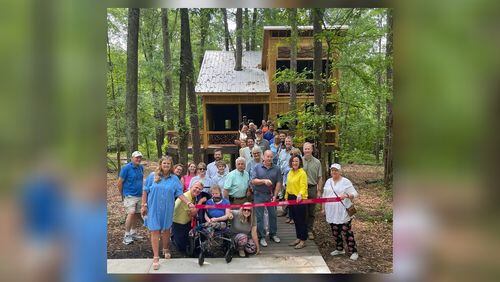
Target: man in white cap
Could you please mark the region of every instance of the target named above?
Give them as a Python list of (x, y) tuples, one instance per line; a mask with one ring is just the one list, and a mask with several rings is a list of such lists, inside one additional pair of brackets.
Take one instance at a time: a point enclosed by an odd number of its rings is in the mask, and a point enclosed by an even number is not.
[(140, 220), (141, 198), (142, 194), (144, 170), (143, 166), (141, 165), (142, 155), (140, 151), (134, 151), (131, 158), (131, 162), (122, 167), (120, 172), (117, 186), (122, 197), (127, 216), (125, 224), (126, 231), (124, 236), (123, 243), (127, 245), (133, 242), (134, 239), (142, 239), (132, 227), (135, 226), (136, 220)]

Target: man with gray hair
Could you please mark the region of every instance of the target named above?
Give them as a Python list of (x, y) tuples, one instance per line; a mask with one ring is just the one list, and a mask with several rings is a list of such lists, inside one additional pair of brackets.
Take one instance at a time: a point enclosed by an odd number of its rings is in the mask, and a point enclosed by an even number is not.
[(255, 165), (262, 162), (261, 158), (262, 154), (262, 151), (260, 147), (258, 146), (254, 146), (251, 152), (253, 158), (249, 161), (247, 162), (246, 166), (246, 170), (251, 176), (254, 166), (255, 168)]
[[(308, 199), (313, 199), (317, 198), (317, 195), (323, 195), (321, 190), (323, 186), (321, 163), (319, 160), (312, 155), (313, 149), (313, 144), (306, 142), (303, 145), (303, 168), (307, 175), (308, 193)], [(306, 218), (308, 233), (308, 238), (312, 240), (314, 239), (313, 231), (313, 227), (315, 216), (315, 212), (316, 204), (309, 204), (307, 208), (306, 214)]]
[(242, 157), (238, 157), (235, 162), (236, 164), (236, 169), (232, 171), (228, 174), (224, 183), (224, 197), (229, 199), (232, 204), (242, 204), (247, 202), (247, 197), (250, 196), (249, 185), (250, 177), (249, 173), (245, 170), (246, 164), (246, 160)]
[[(272, 163), (273, 153), (271, 150), (265, 150), (262, 164), (257, 164), (254, 168), (251, 175), (254, 194), (254, 203), (260, 203), (273, 202), (277, 201), (278, 195), (282, 185), (282, 176), (280, 168)], [(257, 230), (260, 244), (264, 247), (268, 245), (265, 239), (266, 235), (264, 223), (264, 210), (267, 209), (269, 218), (269, 235), (270, 239), (279, 244), (280, 239), (277, 235), (277, 229), (276, 206), (270, 206), (268, 207), (258, 207), (254, 208), (257, 221)]]

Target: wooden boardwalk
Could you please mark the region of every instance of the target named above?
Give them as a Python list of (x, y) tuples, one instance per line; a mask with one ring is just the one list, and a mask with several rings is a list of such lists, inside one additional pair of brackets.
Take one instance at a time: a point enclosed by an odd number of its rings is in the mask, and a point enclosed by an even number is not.
[[(286, 223), (286, 217), (277, 217), (278, 228), (277, 235), (281, 239), (281, 243), (276, 243), (272, 240), (266, 239), (268, 246), (266, 247), (260, 247), (262, 252), (260, 256), (271, 257), (282, 256), (321, 256), (317, 246), (313, 240), (306, 240), (306, 247), (299, 249), (294, 249), (294, 247), (287, 245), (292, 241), (296, 240), (295, 225)], [(278, 213), (279, 213), (280, 208), (279, 206)]]

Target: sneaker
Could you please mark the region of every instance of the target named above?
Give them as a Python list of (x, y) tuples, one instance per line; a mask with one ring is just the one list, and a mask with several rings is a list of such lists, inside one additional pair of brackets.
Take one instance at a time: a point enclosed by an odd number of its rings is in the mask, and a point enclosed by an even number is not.
[(280, 239), (278, 236), (275, 235), (271, 237), (272, 240), (277, 243), (280, 243), (281, 240)]
[(239, 250), (239, 256), (241, 257), (245, 257), (246, 255), (244, 250)]
[(312, 232), (308, 232), (308, 237), (310, 240), (314, 240), (315, 238), (313, 233)]
[(131, 233), (131, 236), (133, 240), (141, 240), (145, 238), (137, 233), (133, 233), (132, 235)]
[(133, 241), (132, 235), (125, 235), (123, 241), (122, 240), (123, 244), (128, 245), (132, 243)]
[(350, 259), (355, 261), (356, 260), (357, 260), (359, 256), (357, 252), (353, 253), (352, 252), (352, 256), (351, 254)]
[(345, 254), (345, 250), (339, 251), (340, 250), (335, 250), (329, 254), (332, 256), (335, 256), (343, 254)]
[(269, 246), (268, 245), (265, 239), (263, 238), (261, 238), (260, 241), (261, 246), (265, 247)]

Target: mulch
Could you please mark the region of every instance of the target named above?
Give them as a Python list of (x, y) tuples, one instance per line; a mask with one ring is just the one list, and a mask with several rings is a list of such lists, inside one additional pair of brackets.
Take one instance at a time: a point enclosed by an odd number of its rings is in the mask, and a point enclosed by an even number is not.
[[(375, 180), (383, 178), (383, 167), (379, 166), (361, 165), (350, 164), (343, 167), (344, 175), (352, 181), (360, 195), (355, 201), (358, 213), (353, 221), (352, 226), (358, 249), (359, 257), (358, 261), (351, 261), (348, 254), (334, 257), (329, 254), (334, 250), (335, 244), (330, 227), (321, 215), (317, 215), (314, 228), (315, 240), (321, 254), (332, 273), (393, 273), (393, 238), (392, 215), (392, 199), (379, 181), (372, 184), (366, 184), (364, 180)], [(117, 173), (107, 173), (107, 216), (108, 237), (107, 255), (109, 259), (140, 258), (153, 258), (148, 232), (146, 229), (138, 226), (138, 233), (145, 238), (125, 246), (122, 242), (124, 232), (125, 212), (121, 197), (116, 186)], [(145, 162), (145, 176), (157, 167), (157, 163), (149, 163)], [(175, 247), (171, 246), (172, 258), (179, 258), (184, 256), (175, 250)]]

